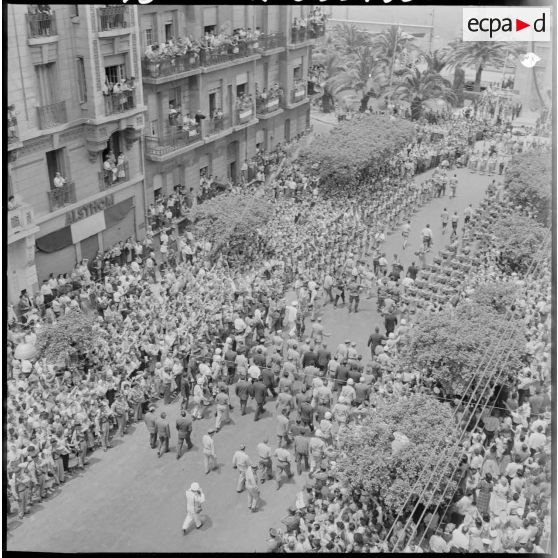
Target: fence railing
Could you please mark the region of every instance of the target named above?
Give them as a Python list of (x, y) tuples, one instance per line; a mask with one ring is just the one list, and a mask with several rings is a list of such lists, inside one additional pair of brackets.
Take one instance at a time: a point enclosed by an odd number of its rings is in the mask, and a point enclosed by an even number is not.
[(260, 39), (256, 40), (243, 41), (245, 42), (239, 42), (237, 46), (224, 46), (207, 49), (202, 49), (200, 52), (200, 59), (203, 66), (209, 66), (229, 62), (241, 58), (257, 54), (260, 50)]
[(276, 97), (272, 99), (268, 99), (265, 101), (257, 101), (256, 106), (256, 114), (268, 114), (276, 111), (281, 108), (281, 101), (280, 97)]
[(235, 113), (235, 120), (236, 125), (244, 124), (248, 122), (253, 118), (254, 114), (254, 109), (253, 105), (248, 105), (248, 106), (236, 108)]
[(177, 150), (202, 140), (201, 127), (197, 126), (189, 130), (179, 129), (174, 129), (167, 134), (159, 136), (145, 136), (145, 145), (146, 153), (152, 155), (161, 156)]
[(274, 33), (260, 36), (258, 39), (260, 50), (264, 51), (284, 46), (285, 39), (285, 35), (281, 32), (282, 33)]
[(135, 108), (136, 104), (135, 94), (135, 90), (127, 90), (120, 93), (110, 93), (104, 96), (105, 102), (105, 115), (107, 116)]
[(39, 129), (45, 129), (66, 123), (67, 121), (66, 101), (60, 101), (52, 104), (37, 107)]
[(108, 7), (98, 8), (99, 31), (108, 31), (120, 28), (126, 28), (129, 26), (128, 19), (128, 11), (126, 6), (110, 6)]
[(299, 102), (305, 98), (307, 92), (305, 87), (303, 86), (304, 87), (299, 87), (294, 89), (291, 93), (291, 98), (293, 103)]
[(47, 193), (51, 212), (61, 208), (65, 206), (76, 202), (75, 188), (75, 184), (72, 182), (67, 182), (63, 187), (59, 188), (55, 188)]
[(208, 135), (212, 135), (217, 134), (231, 127), (231, 121), (230, 117), (226, 116), (218, 120), (214, 118), (209, 120), (208, 131)]
[(126, 160), (121, 166), (113, 170), (104, 170), (98, 172), (100, 191), (106, 190), (116, 185), (129, 180), (129, 164)]
[(309, 40), (316, 39), (325, 35), (325, 26), (314, 26), (310, 25), (305, 28), (291, 28), (291, 43), (294, 44), (302, 42)]
[(193, 54), (193, 53), (165, 59), (157, 61), (153, 61), (146, 58), (142, 58), (142, 67), (143, 75), (149, 77), (154, 78), (163, 77), (180, 73), (199, 68), (200, 66), (200, 59), (198, 54)]
[(38, 38), (52, 36), (57, 34), (55, 12), (50, 13), (52, 14), (43, 13), (31, 14), (26, 14), (28, 38)]

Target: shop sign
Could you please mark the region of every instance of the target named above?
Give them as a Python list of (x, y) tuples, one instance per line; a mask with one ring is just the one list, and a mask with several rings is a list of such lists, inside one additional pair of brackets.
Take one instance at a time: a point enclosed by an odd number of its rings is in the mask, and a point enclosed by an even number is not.
[(66, 225), (68, 226), (76, 222), (91, 216), (114, 205), (114, 194), (111, 194), (91, 202), (71, 211), (66, 214)]

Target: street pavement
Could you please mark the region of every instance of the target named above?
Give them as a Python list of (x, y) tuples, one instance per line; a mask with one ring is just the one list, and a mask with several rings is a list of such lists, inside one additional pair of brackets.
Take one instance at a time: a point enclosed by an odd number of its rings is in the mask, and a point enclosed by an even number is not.
[[(255, 445), (268, 435), (271, 447), (276, 448), (274, 401), (267, 402), (265, 416), (257, 423), (253, 421), (255, 403), (249, 401), (249, 413), (242, 418), (238, 411), (238, 400), (232, 395), (232, 421), (214, 436), (219, 470), (205, 476), (200, 438), (214, 422), (212, 407), (206, 410), (206, 418), (195, 422), (192, 438), (194, 447), (177, 462), (175, 451), (177, 438), (174, 423), (178, 414), (178, 402), (165, 407), (159, 402), (158, 411), (166, 409), (171, 426), (171, 452), (158, 459), (156, 451), (150, 449), (145, 424), (139, 423), (123, 438), (113, 438), (114, 447), (106, 453), (98, 450), (91, 455), (85, 472), (74, 475), (58, 493), (42, 503), (34, 505), (30, 514), (21, 522), (15, 515), (8, 517), (7, 550), (57, 552), (242, 552), (266, 551), (265, 538), (270, 527), (282, 527), (281, 521), (307, 477), (305, 472), (300, 478), (296, 475), (278, 490), (274, 481), (261, 485), (262, 509), (256, 513), (249, 512), (247, 493), (237, 494), (235, 488), (238, 473), (232, 467), (232, 456), (241, 443), (246, 443), (249, 455), (256, 461)], [(455, 170), (459, 180), (456, 199), (446, 197), (432, 200), (413, 216), (410, 241), (405, 251), (401, 251), (401, 233), (397, 231), (387, 237), (384, 247), (389, 263), (397, 253), (405, 268), (415, 259), (413, 253), (420, 246), (420, 230), (429, 222), (434, 234), (434, 254), (446, 244), (442, 241), (440, 213), (445, 206), (451, 215), (456, 208), (460, 215), (460, 229), (463, 221), (463, 209), (471, 202), (475, 208), (482, 199), (486, 187), (493, 178), (470, 174), (465, 170)], [(370, 358), (365, 342), (376, 324), (383, 328), (383, 320), (376, 311), (376, 301), (362, 298), (359, 312), (349, 314), (345, 307), (334, 309), (329, 304), (323, 311), (323, 322), (331, 351), (346, 338), (356, 342), (366, 361)], [(200, 484), (206, 496), (203, 527), (183, 536), (181, 528), (185, 513), (185, 490), (194, 480)], [(291, 291), (287, 301), (295, 299)]]

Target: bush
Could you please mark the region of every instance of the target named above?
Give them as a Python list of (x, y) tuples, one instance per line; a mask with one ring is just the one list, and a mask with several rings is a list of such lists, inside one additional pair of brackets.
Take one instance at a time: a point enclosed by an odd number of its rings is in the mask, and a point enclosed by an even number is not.
[[(354, 489), (363, 492), (365, 496), (378, 499), (389, 514), (394, 516), (398, 513), (410, 494), (414, 496), (408, 504), (412, 506), (430, 478), (433, 468), (431, 459), (435, 450), (436, 457), (447, 469), (441, 466), (432, 480), (431, 489), (436, 488), (436, 482), (441, 479), (441, 492), (452, 480), (452, 473), (457, 466), (458, 454), (451, 456), (456, 429), (453, 413), (449, 405), (427, 395), (414, 394), (407, 399), (392, 401), (380, 401), (377, 408), (364, 420), (363, 424), (349, 429), (344, 438), (343, 452), (338, 462), (339, 475)], [(408, 438), (409, 443), (394, 454), (392, 447), (393, 433), (400, 433)], [(430, 467), (413, 493), (413, 489), (423, 470), (430, 463)], [(426, 491), (422, 499), (426, 503), (432, 492)], [(450, 488), (447, 497), (454, 493)], [(438, 498), (442, 495), (437, 490)]]
[(309, 146), (301, 150), (300, 161), (310, 174), (318, 174), (321, 182), (326, 188), (342, 189), (349, 184), (355, 182), (355, 176), (363, 176), (372, 174), (400, 149), (411, 141), (415, 134), (415, 125), (405, 120), (399, 119), (391, 120), (389, 116), (358, 114), (349, 121), (343, 122), (331, 130), (330, 134), (318, 136)]
[(512, 202), (516, 205), (531, 209), (536, 220), (544, 226), (550, 226), (552, 211), (552, 159), (547, 151), (534, 151), (514, 156), (505, 173), (505, 186)]

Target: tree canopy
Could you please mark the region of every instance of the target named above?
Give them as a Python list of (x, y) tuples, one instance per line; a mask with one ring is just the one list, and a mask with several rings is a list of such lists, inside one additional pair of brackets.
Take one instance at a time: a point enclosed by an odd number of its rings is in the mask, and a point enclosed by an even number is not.
[(478, 285), (474, 288), (474, 292), (470, 298), (473, 303), (486, 306), (501, 314), (506, 313), (514, 303), (517, 295), (517, 288), (513, 283), (491, 282), (485, 282)]
[(448, 67), (467, 66), (475, 69), (475, 74), (474, 91), (480, 91), (482, 75), (483, 71), (488, 67), (501, 68), (505, 63), (507, 59), (513, 60), (521, 52), (523, 47), (516, 43), (475, 41), (469, 43), (459, 39), (450, 43), (450, 47), (446, 52), (446, 61)]
[(318, 136), (311, 145), (302, 149), (300, 156), (301, 163), (307, 167), (308, 172), (319, 175), (321, 182), (327, 187), (342, 188), (355, 180), (354, 175), (372, 168), (390, 157), (399, 149), (411, 141), (415, 133), (415, 126), (411, 123), (402, 119), (392, 120), (387, 116), (360, 114), (348, 121), (340, 123), (326, 135)]
[(55, 324), (44, 325), (38, 332), (36, 345), (40, 353), (40, 358), (45, 358), (49, 363), (56, 364), (66, 361), (72, 347), (79, 352), (84, 352), (94, 345), (94, 339), (98, 334), (95, 326), (95, 318), (83, 312), (73, 311), (60, 317)]
[(535, 219), (545, 226), (549, 226), (552, 212), (552, 160), (548, 152), (534, 151), (525, 153), (514, 156), (505, 173), (505, 186), (513, 204), (532, 209)]
[(496, 221), (493, 226), (495, 246), (500, 251), (499, 265), (506, 272), (526, 273), (539, 257), (540, 251), (547, 236), (547, 229), (534, 219), (517, 212)]
[(197, 207), (193, 216), (196, 228), (200, 234), (213, 243), (214, 251), (227, 243), (234, 244), (252, 237), (258, 234), (258, 229), (270, 219), (274, 211), (273, 206), (267, 198), (241, 193), (230, 192), (210, 199)]
[[(484, 381), (490, 378), (499, 381), (506, 381), (507, 377), (512, 378), (522, 367), (521, 359), (526, 341), (521, 329), (511, 326), (506, 317), (494, 311), (490, 307), (465, 303), (437, 313), (423, 315), (409, 334), (409, 342), (402, 349), (397, 362), (398, 369), (423, 370), (423, 378), (437, 383), (448, 396), (455, 395), (460, 397), (476, 387), (477, 382), (472, 379), (482, 370)], [(488, 347), (501, 358), (489, 360), (484, 358)], [(499, 376), (503, 366), (505, 370), (504, 375)]]
[[(410, 494), (414, 495), (409, 504), (413, 506), (432, 474), (433, 452), (448, 467), (439, 469), (432, 480), (431, 488), (436, 487), (436, 482), (442, 477), (442, 487), (452, 482), (452, 473), (457, 465), (458, 455), (452, 456), (451, 451), (456, 429), (453, 413), (449, 405), (427, 395), (413, 394), (407, 399), (381, 401), (360, 426), (350, 427), (344, 438), (343, 450), (338, 462), (338, 469), (342, 477), (352, 488), (363, 492), (365, 496), (377, 498), (390, 515), (398, 514)], [(415, 489), (416, 483), (425, 467), (428, 472)], [(422, 499), (426, 502), (432, 493), (426, 491)], [(453, 494), (453, 490), (448, 490), (447, 495)]]

